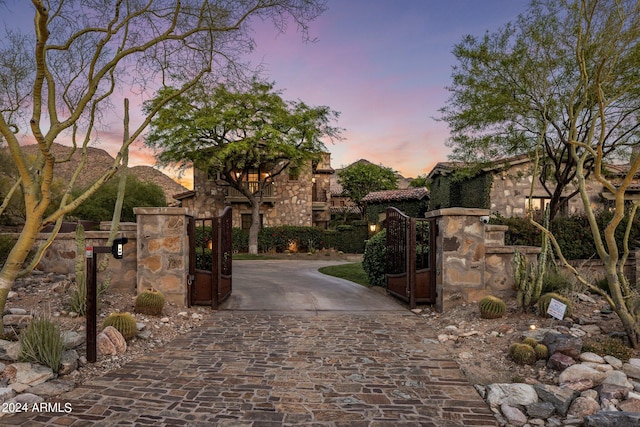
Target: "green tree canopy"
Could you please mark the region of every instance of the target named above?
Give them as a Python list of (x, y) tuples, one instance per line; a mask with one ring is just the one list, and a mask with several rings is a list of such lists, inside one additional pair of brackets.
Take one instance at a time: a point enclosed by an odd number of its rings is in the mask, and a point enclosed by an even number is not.
[[(259, 211), (265, 188), (270, 185), (275, 177), (288, 170), (293, 172), (319, 159), (325, 148), (322, 138), (338, 139), (341, 129), (332, 125), (339, 114), (326, 106), (312, 107), (301, 101), (285, 101), (271, 83), (254, 80), (247, 84), (209, 86), (205, 84), (199, 85), (187, 94), (175, 97), (172, 101), (162, 108), (152, 122), (145, 144), (156, 151), (158, 160), (162, 163), (172, 163), (185, 166), (191, 163), (198, 169), (219, 175), (221, 179), (243, 194), (252, 206), (252, 222), (249, 239), (249, 251), (257, 254), (257, 239), (260, 226)], [(259, 180), (255, 185), (246, 185), (250, 175), (255, 169), (260, 171), (259, 175), (252, 174), (252, 180)], [(157, 95), (161, 100), (175, 89), (165, 88)], [(146, 109), (156, 108), (152, 101), (146, 104)]]
[[(130, 175), (127, 179), (122, 211), (121, 220), (127, 222), (136, 222), (136, 217), (133, 212), (133, 207), (163, 207), (167, 205), (165, 195), (162, 189), (157, 184), (144, 182)], [(112, 219), (114, 207), (118, 192), (118, 181), (114, 179), (108, 182), (75, 210), (72, 212), (71, 216), (84, 220), (99, 221), (108, 221)]]
[(343, 188), (343, 194), (359, 207), (363, 220), (366, 216), (366, 207), (362, 201), (365, 196), (371, 192), (385, 190), (397, 189), (398, 180), (394, 170), (387, 167), (366, 162), (356, 162), (343, 169), (338, 172), (339, 182)]
[[(622, 22), (614, 16), (602, 17), (603, 9), (621, 10), (623, 14), (638, 7), (634, 0), (588, 1), (586, 7), (592, 16), (600, 15), (586, 41), (589, 45), (585, 63), (575, 55), (575, 47), (582, 42), (578, 33), (580, 1), (560, 0), (555, 1), (533, 1), (530, 8), (515, 21), (494, 32), (489, 32), (480, 37), (466, 36), (453, 50), (457, 63), (453, 69), (449, 101), (441, 110), (443, 120), (449, 124), (451, 135), (448, 145), (453, 149), (450, 159), (462, 162), (471, 167), (512, 155), (529, 154), (539, 158), (538, 179), (551, 198), (551, 217), (555, 216), (563, 199), (572, 197), (579, 192), (572, 184), (576, 177), (576, 161), (570, 154), (571, 147), (583, 153), (584, 148), (572, 144), (571, 138), (583, 143), (593, 134), (602, 133), (605, 137), (601, 147), (604, 157), (612, 161), (628, 154), (629, 148), (637, 144), (639, 133), (640, 90), (638, 61), (639, 49), (630, 22)], [(575, 89), (584, 66), (594, 73), (602, 73), (608, 76), (606, 86), (601, 88), (612, 102), (602, 113), (602, 120), (592, 120), (600, 114), (594, 87)], [(596, 61), (603, 50), (615, 47), (619, 55), (613, 63), (605, 65)], [(622, 25), (626, 34), (616, 39), (606, 29), (611, 26), (617, 28)], [(584, 165), (588, 171), (593, 165), (592, 157)], [(577, 102), (583, 95), (586, 103)]]

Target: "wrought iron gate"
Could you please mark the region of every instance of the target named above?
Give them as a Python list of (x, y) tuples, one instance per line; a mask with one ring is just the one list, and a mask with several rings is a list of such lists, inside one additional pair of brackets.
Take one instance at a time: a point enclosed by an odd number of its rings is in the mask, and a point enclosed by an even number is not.
[(418, 303), (436, 303), (435, 248), (436, 224), (434, 219), (411, 218), (395, 208), (388, 208), (386, 214), (386, 227), (387, 231), (386, 242), (386, 273), (387, 291), (391, 294), (408, 302), (411, 308), (415, 308)]
[(209, 218), (190, 219), (189, 226), (189, 242), (190, 246), (189, 267), (189, 280), (188, 297), (189, 305), (210, 305), (213, 309), (217, 309), (219, 305), (231, 295), (232, 289), (232, 209), (228, 206), (219, 217)]

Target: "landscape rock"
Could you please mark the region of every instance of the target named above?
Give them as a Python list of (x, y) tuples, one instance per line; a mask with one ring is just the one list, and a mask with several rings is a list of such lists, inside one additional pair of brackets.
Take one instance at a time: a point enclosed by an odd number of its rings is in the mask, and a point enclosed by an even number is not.
[(611, 384), (623, 387), (628, 391), (633, 390), (633, 385), (629, 381), (627, 375), (623, 372), (614, 370), (606, 373), (606, 378), (604, 379), (602, 384)]
[(35, 394), (39, 396), (52, 397), (57, 396), (63, 393), (69, 392), (75, 388), (75, 382), (58, 379), (54, 379), (54, 380), (30, 387), (28, 390), (29, 393)]
[(580, 355), (582, 347), (582, 340), (567, 334), (562, 334), (551, 332), (545, 334), (542, 342), (546, 345), (551, 355), (559, 352), (573, 358), (577, 358)]
[(621, 411), (637, 413), (640, 413), (640, 399), (632, 398), (619, 403), (619, 407)]
[(605, 400), (621, 400), (625, 399), (629, 390), (627, 387), (616, 385), (618, 384), (611, 384), (603, 383), (597, 387), (597, 389), (601, 403)]
[(538, 396), (533, 386), (526, 384), (516, 383), (518, 384), (492, 384), (487, 386), (487, 401), (491, 407), (499, 407), (503, 404), (512, 405), (522, 405), (524, 406), (538, 402)]
[(27, 326), (33, 318), (31, 315), (23, 314), (8, 314), (3, 316), (3, 324), (6, 328), (6, 326), (10, 326), (18, 328), (22, 328)]
[(584, 427), (636, 427), (640, 425), (640, 413), (614, 412), (602, 411), (584, 418)]
[(524, 426), (527, 422), (527, 416), (519, 409), (515, 407), (511, 406), (507, 404), (502, 404), (501, 409), (502, 415), (506, 418), (510, 425), (519, 427)]
[(105, 334), (109, 340), (113, 343), (117, 354), (123, 354), (126, 350), (127, 346), (126, 341), (120, 332), (115, 328), (111, 326), (107, 326), (102, 332), (102, 334)]
[(8, 387), (4, 387), (0, 388), (0, 401), (4, 402), (5, 401), (11, 398), (15, 395), (15, 391), (12, 389)]
[(583, 417), (594, 414), (600, 410), (600, 406), (598, 402), (594, 399), (590, 397), (584, 397), (580, 396), (575, 399), (571, 404), (567, 414), (577, 417)]
[(552, 385), (540, 384), (534, 384), (534, 388), (540, 400), (551, 403), (559, 414), (563, 416), (567, 414), (569, 408), (574, 399), (580, 395), (577, 391), (567, 388), (560, 387)]
[(546, 419), (550, 417), (555, 412), (555, 408), (553, 404), (549, 402), (537, 402), (526, 406), (526, 411), (529, 417), (532, 417), (542, 419)]
[(105, 334), (101, 332), (97, 336), (96, 342), (97, 352), (100, 355), (113, 355), (117, 354), (115, 346), (111, 341)]
[(612, 356), (606, 355), (608, 356), (604, 356), (604, 360), (615, 369), (620, 370), (623, 366), (623, 362), (619, 359), (613, 356)]
[[(562, 372), (559, 377), (559, 383), (561, 387), (565, 384), (583, 382), (584, 380), (592, 382), (594, 386), (599, 384), (606, 378), (606, 374), (581, 364), (577, 364), (569, 367)], [(593, 388), (592, 386), (587, 388)]]
[(78, 347), (85, 343), (86, 339), (86, 335), (73, 331), (63, 331), (61, 335), (63, 340), (64, 348), (70, 350)]
[(0, 359), (4, 360), (15, 361), (19, 359), (21, 352), (21, 344), (17, 341), (12, 341), (0, 340)]
[(586, 353), (582, 353), (578, 356), (578, 360), (585, 362), (599, 364), (604, 364), (605, 362), (604, 358), (594, 353), (590, 352), (584, 352)]
[(40, 365), (28, 363), (16, 363), (7, 368), (15, 369), (15, 378), (13, 382), (31, 386), (43, 383), (51, 379), (55, 376), (51, 368)]
[(77, 351), (73, 350), (65, 350), (62, 354), (60, 363), (60, 367), (59, 374), (63, 375), (67, 375), (74, 371), (78, 368), (78, 355)]
[(547, 363), (547, 367), (558, 371), (562, 371), (576, 363), (576, 361), (571, 357), (561, 353), (555, 353), (548, 359)]
[[(629, 377), (633, 378), (637, 380), (640, 380), (640, 366), (630, 363), (625, 363), (622, 368), (623, 372)], [(631, 362), (631, 358), (629, 362)]]

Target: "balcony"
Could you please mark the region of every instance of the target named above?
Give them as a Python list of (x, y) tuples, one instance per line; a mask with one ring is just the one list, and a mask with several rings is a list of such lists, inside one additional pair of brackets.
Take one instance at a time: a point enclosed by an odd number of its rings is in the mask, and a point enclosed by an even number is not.
[(312, 209), (315, 211), (324, 211), (329, 209), (329, 202), (328, 204), (329, 199), (326, 190), (322, 190), (317, 188), (315, 182), (313, 186), (312, 199)]
[[(240, 191), (232, 187), (228, 187), (226, 199), (226, 203), (247, 203), (248, 201), (247, 197), (243, 195)], [(275, 194), (275, 186), (271, 183), (266, 183), (263, 189), (263, 203), (275, 203), (276, 199)], [(258, 181), (248, 181), (243, 183), (244, 188), (246, 188), (253, 193), (258, 190), (259, 187), (262, 183)]]

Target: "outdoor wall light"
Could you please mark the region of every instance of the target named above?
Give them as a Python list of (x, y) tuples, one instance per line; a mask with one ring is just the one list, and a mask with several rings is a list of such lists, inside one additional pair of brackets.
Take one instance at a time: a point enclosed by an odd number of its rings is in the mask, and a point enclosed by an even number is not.
[(373, 223), (369, 224), (369, 229), (371, 233), (375, 233), (377, 229), (377, 225), (378, 224)]

